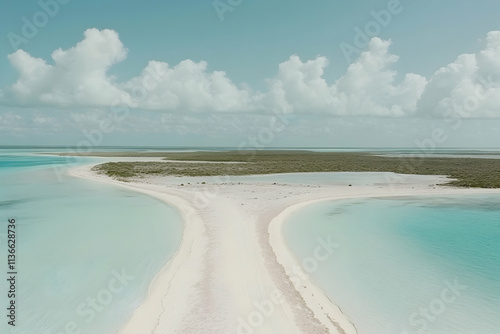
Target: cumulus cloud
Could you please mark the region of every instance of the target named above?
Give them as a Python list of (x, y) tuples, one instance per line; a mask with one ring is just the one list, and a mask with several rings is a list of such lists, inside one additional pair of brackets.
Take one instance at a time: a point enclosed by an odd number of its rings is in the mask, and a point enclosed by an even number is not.
[(348, 67), (346, 74), (330, 86), (323, 77), (324, 69), (328, 64), (328, 60), (324, 57), (318, 57), (314, 60), (302, 62), (298, 56), (293, 56), (279, 66), (279, 72), (276, 78), (269, 80), (269, 92), (265, 98), (267, 103), (276, 108), (283, 108), (288, 111), (322, 113), (337, 115), (366, 115), (389, 116), (401, 116), (414, 111), (426, 84), (425, 78), (415, 74), (407, 74), (402, 82), (396, 83), (397, 73), (390, 67), (397, 62), (398, 57), (389, 53), (390, 41), (384, 41), (378, 38), (373, 38), (369, 44), (369, 49), (361, 54), (359, 59)]
[(500, 78), (500, 32), (490, 32), (487, 36), (484, 49), (474, 54), (460, 55), (455, 62), (441, 68), (428, 80), (422, 76), (411, 73), (399, 75), (393, 68), (399, 57), (389, 52), (391, 42), (374, 37), (370, 42), (368, 49), (347, 69), (345, 74), (333, 83), (328, 83), (323, 74), (329, 63), (327, 57), (319, 56), (315, 59), (303, 61), (296, 55), (281, 63), (275, 76), (267, 80), (267, 89), (264, 93), (254, 91), (246, 85), (236, 85), (221, 71), (208, 71), (208, 63), (185, 60), (174, 66), (162, 61), (150, 61), (139, 75), (126, 82), (119, 82), (108, 73), (111, 66), (126, 59), (127, 51), (114, 30), (87, 29), (84, 34), (84, 39), (68, 50), (57, 49), (52, 54), (50, 63), (19, 50), (8, 56), (12, 65), (19, 73), (19, 78), (13, 85), (0, 91), (0, 100), (3, 104), (27, 106), (86, 107), (107, 107), (119, 104), (138, 109), (188, 113), (205, 112), (235, 112), (246, 113), (279, 110), (286, 113), (302, 113), (350, 116), (441, 116), (451, 112), (457, 113), (464, 117), (500, 117), (500, 87), (497, 83)]
[(487, 34), (484, 48), (475, 54), (462, 54), (452, 63), (436, 71), (431, 78), (418, 105), (417, 115), (447, 117), (459, 116), (465, 118), (500, 117), (500, 31), (494, 31)]
[(226, 76), (225, 72), (217, 71), (211, 73), (207, 72), (207, 63), (203, 61), (197, 63), (190, 60), (185, 60), (171, 68), (167, 62), (150, 61), (140, 75), (119, 86), (132, 97), (138, 107), (145, 109), (174, 111), (179, 110), (196, 112), (203, 111), (243, 111), (248, 110), (251, 104), (251, 94), (249, 90), (236, 87)]
[(136, 108), (175, 111), (223, 111), (246, 110), (250, 104), (250, 92), (246, 89), (239, 89), (221, 71), (207, 72), (207, 62), (197, 62), (186, 60), (171, 68), (167, 63), (151, 61), (139, 76), (124, 83), (118, 83), (107, 73), (110, 67), (126, 58), (127, 52), (115, 31), (107, 30), (87, 29), (84, 34), (84, 39), (75, 46), (67, 50), (58, 49), (52, 53), (53, 66), (42, 59), (33, 57), (24, 51), (19, 50), (8, 56), (12, 65), (19, 73), (19, 78), (15, 84), (0, 93), (0, 98), (9, 103), (28, 106), (43, 105), (66, 107), (127, 105)]
[(57, 49), (51, 55), (54, 64), (48, 64), (45, 60), (33, 57), (21, 49), (7, 56), (12, 65), (19, 73), (19, 80), (4, 92), (4, 99), (23, 105), (34, 105), (41, 104), (45, 105), (68, 106), (91, 104), (98, 105), (109, 105), (117, 99), (127, 101), (129, 96), (114, 85), (113, 78), (107, 74), (108, 69), (113, 65), (125, 59), (127, 52), (115, 31), (107, 30), (87, 29), (84, 34), (84, 39), (73, 47), (67, 50)]
[(402, 116), (415, 110), (418, 101), (425, 88), (427, 81), (424, 77), (412, 73), (406, 74), (401, 82), (396, 83), (397, 72), (390, 67), (398, 61), (399, 57), (389, 53), (390, 41), (384, 41), (378, 38), (374, 38), (370, 41), (368, 51), (362, 53), (358, 61), (349, 66), (346, 74), (335, 84), (335, 94), (340, 102), (341, 106), (345, 108), (342, 113), (350, 115), (355, 114), (371, 114), (385, 116)]

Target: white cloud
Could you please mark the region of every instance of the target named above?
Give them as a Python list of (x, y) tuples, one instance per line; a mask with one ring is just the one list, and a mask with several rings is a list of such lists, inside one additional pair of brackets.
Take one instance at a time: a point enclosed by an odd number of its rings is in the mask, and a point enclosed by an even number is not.
[(163, 62), (151, 61), (139, 76), (124, 83), (118, 83), (107, 72), (111, 66), (125, 59), (127, 52), (115, 31), (107, 30), (87, 29), (84, 34), (84, 39), (74, 47), (67, 50), (57, 49), (52, 54), (53, 66), (42, 59), (33, 57), (24, 51), (19, 50), (8, 56), (12, 66), (19, 71), (19, 79), (15, 84), (1, 92), (0, 98), (9, 103), (28, 106), (45, 105), (64, 107), (97, 106), (111, 106), (119, 104), (125, 104), (136, 108), (173, 111), (224, 111), (247, 110), (250, 103), (250, 92), (245, 89), (239, 89), (227, 78), (224, 72), (207, 72), (207, 62), (196, 63), (190, 60), (183, 61), (173, 68)]
[(197, 63), (190, 60), (184, 60), (171, 69), (166, 62), (150, 61), (140, 75), (121, 85), (122, 89), (132, 96), (134, 103), (138, 108), (157, 110), (198, 112), (203, 111), (247, 111), (251, 103), (251, 94), (249, 90), (237, 88), (226, 76), (224, 72), (216, 71), (211, 73), (207, 72), (207, 63), (203, 61)]
[(405, 75), (401, 83), (396, 83), (397, 72), (390, 67), (398, 61), (399, 57), (389, 53), (390, 41), (384, 41), (378, 38), (374, 38), (370, 41), (368, 51), (362, 53), (357, 61), (349, 66), (346, 75), (339, 79), (335, 86), (335, 93), (344, 109), (343, 114), (352, 115), (403, 116), (415, 110), (417, 102), (421, 95), (427, 82), (425, 78), (419, 75), (411, 73)]
[(484, 49), (475, 54), (462, 54), (453, 63), (441, 68), (432, 76), (418, 105), (417, 114), (427, 116), (447, 116), (458, 115), (465, 118), (500, 117), (500, 31), (494, 31), (487, 34)]
[(318, 57), (314, 60), (302, 62), (298, 56), (293, 56), (279, 66), (279, 72), (276, 78), (269, 80), (269, 92), (266, 97), (266, 102), (276, 108), (283, 108), (287, 111), (321, 113), (337, 115), (364, 115), (387, 116), (401, 116), (414, 111), (418, 100), (426, 84), (426, 79), (415, 74), (407, 74), (401, 83), (396, 83), (397, 73), (389, 68), (397, 61), (398, 57), (387, 52), (391, 43), (374, 37), (369, 44), (369, 49), (361, 54), (359, 59), (349, 67), (345, 75), (330, 86), (323, 77), (324, 69), (328, 64), (328, 60), (324, 57)]
[(13, 85), (0, 91), (0, 100), (5, 104), (25, 106), (88, 107), (108, 107), (120, 103), (138, 109), (185, 113), (208, 112), (239, 112), (247, 113), (277, 109), (283, 112), (354, 116), (425, 116), (440, 117), (452, 110), (466, 117), (500, 117), (500, 85), (488, 82), (500, 79), (500, 32), (490, 32), (487, 36), (484, 49), (475, 54), (460, 55), (456, 61), (438, 70), (429, 80), (419, 75), (411, 73), (400, 76), (393, 68), (399, 57), (388, 52), (392, 42), (374, 38), (370, 41), (368, 49), (360, 55), (359, 59), (349, 66), (345, 74), (333, 83), (327, 83), (324, 74), (329, 59), (321, 56), (304, 62), (296, 55), (281, 63), (276, 76), (267, 80), (268, 90), (264, 93), (252, 91), (247, 85), (237, 86), (221, 71), (209, 72), (207, 63), (185, 60), (174, 66), (158, 61), (151, 61), (138, 76), (126, 82), (118, 82), (108, 72), (110, 67), (126, 58), (127, 51), (114, 30), (87, 29), (84, 34), (84, 39), (68, 50), (57, 49), (53, 52), (51, 64), (20, 50), (8, 55), (11, 65), (19, 71), (19, 78)]
[(19, 72), (19, 79), (15, 84), (5, 91), (5, 99), (21, 105), (34, 105), (41, 104), (45, 105), (70, 106), (91, 104), (96, 105), (109, 105), (118, 99), (127, 101), (128, 97), (126, 93), (118, 89), (107, 72), (110, 67), (126, 58), (127, 51), (119, 39), (117, 33), (111, 30), (87, 29), (84, 34), (85, 38), (75, 46), (67, 50), (57, 49), (51, 55), (54, 65), (48, 64), (42, 59), (33, 57), (21, 49), (8, 56), (11, 63)]
[(318, 111), (332, 103), (331, 99), (332, 97), (330, 88), (323, 77), (324, 68), (328, 65), (328, 60), (324, 57), (318, 57), (314, 60), (309, 60), (303, 63), (298, 56), (292, 55), (289, 60), (280, 64), (278, 74), (275, 78), (268, 80), (269, 91), (263, 98), (263, 104), (288, 112), (295, 111)]

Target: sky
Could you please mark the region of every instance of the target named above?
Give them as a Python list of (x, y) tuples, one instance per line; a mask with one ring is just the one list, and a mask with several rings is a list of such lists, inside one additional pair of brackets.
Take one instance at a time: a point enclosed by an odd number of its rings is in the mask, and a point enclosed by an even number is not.
[(500, 2), (491, 0), (476, 1), (466, 0), (359, 0), (318, 0), (311, 2), (300, 0), (147, 0), (143, 1), (121, 0), (24, 0), (3, 2), (0, 18), (0, 145), (59, 145), (90, 150), (102, 146), (226, 146), (248, 148), (293, 147), (407, 147), (428, 150), (450, 147), (499, 147), (500, 137)]

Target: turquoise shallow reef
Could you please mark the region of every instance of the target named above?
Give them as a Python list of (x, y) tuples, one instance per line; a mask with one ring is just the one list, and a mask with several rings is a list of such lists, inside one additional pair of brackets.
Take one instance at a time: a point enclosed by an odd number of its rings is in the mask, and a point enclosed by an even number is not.
[[(60, 334), (65, 333), (114, 333), (118, 330), (147, 295), (148, 288), (153, 278), (175, 253), (179, 247), (182, 234), (182, 220), (177, 210), (158, 200), (132, 191), (94, 181), (80, 179), (61, 175), (61, 171), (68, 167), (100, 161), (93, 158), (82, 158), (76, 161), (61, 157), (36, 155), (27, 150), (20, 151), (7, 150), (0, 152), (0, 201), (2, 225), (0, 232), (0, 268), (7, 268), (7, 219), (16, 218), (16, 240), (17, 300), (16, 333)], [(2, 296), (8, 287), (6, 280), (2, 279), (0, 285)], [(3, 320), (0, 324), (0, 332), (7, 332), (7, 323)], [(6, 307), (2, 298), (2, 310)]]
[[(496, 334), (500, 325), (500, 225), (500, 195), (421, 197), (390, 199), (365, 199), (322, 202), (307, 207), (289, 217), (285, 230), (287, 241), (297, 257), (308, 269), (312, 278), (351, 319), (361, 334), (401, 334), (424, 333), (447, 334)], [(330, 256), (314, 264), (310, 261), (318, 244), (318, 238), (328, 238), (340, 245)]]

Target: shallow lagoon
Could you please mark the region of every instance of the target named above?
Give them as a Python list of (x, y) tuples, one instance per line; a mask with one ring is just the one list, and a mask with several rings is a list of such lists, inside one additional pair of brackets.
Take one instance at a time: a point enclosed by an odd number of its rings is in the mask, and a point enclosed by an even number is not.
[[(40, 156), (9, 151), (0, 157), (1, 217), (5, 223), (9, 217), (17, 219), (17, 262), (18, 266), (17, 333), (38, 333), (45, 334), (68, 333), (81, 329), (81, 333), (114, 333), (119, 329), (146, 296), (150, 283), (154, 277), (179, 248), (182, 232), (182, 220), (177, 210), (154, 198), (121, 188), (97, 182), (64, 176), (60, 179), (60, 171), (74, 165), (101, 161), (94, 158), (81, 158), (67, 166), (68, 159), (64, 157)], [(5, 255), (7, 226), (0, 230), (0, 253)], [(0, 261), (1, 267), (6, 268), (6, 256), (2, 255)], [(7, 323), (3, 320), (0, 327), (2, 333), (6, 330)], [(0, 282), (0, 291), (6, 291), (6, 282)]]
[(500, 202), (500, 196), (474, 196), (464, 197), (453, 196), (441, 197), (420, 197), (393, 199), (366, 199), (331, 201), (313, 204), (290, 216), (284, 229), (291, 248), (300, 260), (310, 257), (317, 244), (317, 237), (329, 236), (341, 246), (324, 262), (318, 261), (318, 268), (309, 274), (327, 294), (352, 320), (361, 334), (388, 334), (429, 333), (450, 334), (497, 333), (500, 323)]

